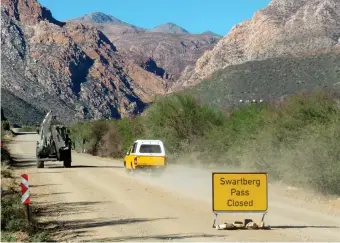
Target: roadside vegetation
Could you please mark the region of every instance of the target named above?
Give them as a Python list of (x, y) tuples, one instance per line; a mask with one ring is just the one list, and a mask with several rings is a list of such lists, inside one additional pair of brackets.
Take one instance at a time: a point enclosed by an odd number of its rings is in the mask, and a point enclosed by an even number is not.
[(11, 156), (7, 147), (7, 144), (10, 140), (12, 136), (12, 134), (10, 131), (10, 124), (6, 121), (2, 121), (1, 124), (1, 165), (4, 166), (11, 165), (13, 161), (12, 157)]
[[(199, 163), (203, 165), (231, 166), (238, 167), (253, 171), (268, 171), (271, 180), (279, 180), (292, 185), (308, 187), (326, 194), (340, 194), (340, 115), (339, 92), (327, 91), (318, 91), (311, 93), (300, 93), (277, 102), (245, 105), (230, 111), (219, 110), (201, 104), (193, 97), (187, 94), (176, 94), (161, 98), (151, 105), (144, 115), (132, 119), (112, 120), (102, 120), (79, 123), (71, 127), (71, 137), (75, 144), (76, 150), (80, 151), (84, 150), (94, 155), (121, 158), (135, 139), (160, 139), (164, 141), (169, 157), (169, 162), (176, 163)], [(182, 159), (188, 155), (191, 159)]]
[(9, 130), (9, 123), (6, 121), (2, 121), (1, 132), (1, 242), (44, 242), (50, 240), (47, 233), (39, 225), (34, 219), (35, 207), (32, 212), (33, 220), (30, 224), (26, 220), (24, 212), (24, 207), (21, 201), (20, 186), (20, 182), (15, 176), (14, 172), (11, 166), (13, 165), (13, 159), (7, 146), (13, 134)]
[[(39, 223), (35, 222), (34, 217), (31, 223), (28, 223), (25, 217), (23, 205), (21, 201), (19, 182), (15, 177), (13, 172), (10, 168), (6, 168), (2, 167), (1, 172), (2, 183), (1, 194), (1, 242), (45, 242), (51, 240), (46, 232), (43, 228), (39, 227)], [(36, 209), (31, 207), (33, 216)]]

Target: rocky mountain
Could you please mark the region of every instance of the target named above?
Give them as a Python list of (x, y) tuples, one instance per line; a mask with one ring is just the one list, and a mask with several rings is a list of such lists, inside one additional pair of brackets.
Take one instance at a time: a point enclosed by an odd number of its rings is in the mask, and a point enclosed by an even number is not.
[(33, 125), (40, 124), (46, 115), (43, 111), (28, 103), (22, 99), (6, 89), (1, 89), (1, 99), (2, 105), (1, 109), (5, 116), (7, 120), (12, 122), (14, 124), (18, 124)]
[(171, 34), (191, 34), (188, 31), (181, 27), (173, 23), (166, 23), (161, 25), (160, 25), (152, 29), (148, 30), (148, 32), (168, 33)]
[[(85, 21), (81, 22), (87, 25), (94, 26), (101, 30), (117, 48), (117, 50), (130, 59), (134, 61), (137, 65), (167, 81), (167, 87), (170, 87), (173, 82), (180, 77), (181, 73), (188, 67), (194, 65), (199, 57), (207, 50), (211, 50), (221, 37), (210, 33), (198, 34), (190, 34), (184, 29), (172, 23), (167, 23), (152, 29), (148, 30), (138, 27), (130, 25), (111, 16), (100, 13), (101, 24), (96, 19), (93, 14), (88, 15), (69, 21), (73, 22)], [(116, 21), (110, 21), (113, 17)]]
[(79, 18), (73, 20), (76, 21), (83, 22), (98, 23), (96, 24), (108, 23), (118, 25), (125, 25), (132, 26), (120, 20), (111, 15), (109, 15), (99, 12), (92, 12), (94, 13), (87, 14)]
[(220, 40), (212, 50), (206, 52), (199, 58), (194, 67), (187, 68), (182, 74), (181, 78), (177, 82), (173, 89), (174, 90), (182, 89), (184, 87), (197, 84), (203, 79), (207, 78), (214, 72), (232, 65), (242, 64), (249, 61), (264, 60), (277, 57), (297, 57), (306, 56), (322, 52), (332, 52), (333, 48), (340, 45), (340, 0), (272, 0), (268, 6), (256, 12), (252, 19), (248, 20), (236, 25), (224, 38)]
[(172, 83), (180, 77), (182, 72), (187, 68), (195, 65), (196, 61), (207, 51), (211, 50), (221, 37), (206, 35), (192, 35), (188, 34), (182, 35), (177, 35), (165, 33), (161, 33), (141, 32), (143, 33), (131, 34), (127, 34), (123, 36), (116, 36), (108, 35), (119, 51), (140, 66), (146, 70), (161, 77), (167, 81), (167, 87), (171, 87)]
[(108, 35), (123, 35), (129, 33), (136, 33), (143, 32), (146, 30), (145, 29), (132, 25), (118, 19), (111, 15), (106, 14), (99, 12), (92, 12), (94, 13), (87, 14), (78, 18), (73, 19), (67, 22), (73, 22), (85, 24), (88, 24), (97, 28), (103, 32)]
[(32, 25), (37, 24), (41, 21), (47, 21), (54, 24), (61, 26), (65, 23), (58, 21), (53, 17), (51, 11), (46, 8), (40, 5), (37, 1), (31, 0), (26, 1), (16, 0), (1, 0), (1, 7), (6, 7), (6, 15), (16, 20), (28, 25)]
[(14, 107), (13, 102), (21, 106), (25, 103), (34, 109), (44, 112), (52, 109), (56, 114), (58, 119), (68, 123), (78, 120), (94, 118), (119, 118), (138, 114), (153, 99), (154, 95), (165, 94), (165, 85), (163, 80), (140, 67), (120, 54), (110, 40), (99, 29), (78, 23), (63, 23), (54, 19), (49, 11), (34, 0), (3, 0), (1, 6), (1, 56), (2, 68), (1, 73), (2, 87), (8, 99), (2, 103), (2, 107)]

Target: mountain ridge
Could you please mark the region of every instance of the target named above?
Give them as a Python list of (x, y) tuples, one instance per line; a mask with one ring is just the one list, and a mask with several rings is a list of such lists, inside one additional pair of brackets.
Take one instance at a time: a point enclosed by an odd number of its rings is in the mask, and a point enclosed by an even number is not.
[(217, 36), (221, 37), (221, 35), (215, 33), (209, 30), (204, 31), (201, 33), (191, 33), (187, 30), (175, 23), (171, 22), (167, 22), (148, 29), (143, 27), (137, 26), (121, 20), (110, 14), (107, 14), (103, 12), (97, 12), (92, 12), (69, 20), (66, 22), (79, 22), (97, 24), (104, 24), (121, 25), (133, 27), (142, 30), (140, 31), (157, 32), (173, 34), (179, 34), (206, 35), (210, 35)]
[[(294, 73), (301, 79), (311, 78), (304, 63), (308, 63), (322, 74), (314, 73), (314, 77), (328, 72), (330, 81), (321, 80), (319, 85), (313, 78), (309, 87), (313, 88), (333, 81), (338, 62), (337, 57), (325, 59), (330, 66), (331, 60), (335, 60), (333, 67), (328, 68), (315, 57), (312, 61), (307, 59), (314, 55), (339, 55), (340, 41), (340, 2), (333, 0), (302, 0), (272, 0), (268, 6), (256, 12), (252, 18), (234, 26), (226, 36), (220, 38), (208, 31), (201, 34), (184, 33), (180, 34), (147, 31), (118, 20), (112, 16), (108, 18), (99, 15), (96, 23), (89, 21), (70, 21), (62, 22), (55, 19), (49, 10), (38, 4), (37, 0), (4, 0), (1, 7), (2, 83), (6, 101), (13, 100), (13, 104), (7, 104), (7, 111), (16, 105), (28, 107), (29, 110), (42, 112), (54, 110), (58, 118), (68, 123), (89, 119), (132, 117), (139, 114), (159, 95), (165, 95), (199, 85), (202, 80), (206, 80), (199, 88), (203, 97), (211, 91), (211, 86), (220, 86), (218, 97), (232, 95), (224, 87), (232, 84), (234, 93), (247, 92), (245, 85), (257, 90), (259, 95), (265, 95), (282, 86), (282, 92), (298, 90), (300, 86), (293, 83), (300, 81), (293, 78), (289, 82), (285, 80), (282, 73), (272, 71), (281, 68), (288, 74)], [(262, 89), (263, 83), (257, 80), (264, 74), (263, 78), (271, 82), (269, 89)], [(25, 119), (32, 122), (37, 116)], [(10, 113), (13, 119), (20, 116)], [(318, 62), (324, 69), (317, 69)], [(230, 76), (234, 80), (230, 83)], [(271, 61), (277, 65), (273, 66)]]
[(168, 22), (157, 26), (154, 28), (147, 30), (149, 32), (157, 32), (173, 34), (190, 34), (190, 32), (183, 28), (178, 25), (171, 22)]
[(340, 48), (336, 48), (331, 51), (302, 57), (278, 57), (257, 61), (251, 61), (236, 65), (232, 65), (216, 71), (211, 76), (201, 81), (198, 85), (188, 87), (183, 91), (191, 94), (198, 98), (202, 102), (219, 108), (228, 109), (241, 105), (240, 100), (246, 101), (261, 100), (268, 102), (281, 99), (297, 92), (310, 92), (315, 90), (340, 88)]
[[(167, 23), (151, 29), (144, 29), (135, 26), (110, 23), (103, 23), (99, 24), (92, 21), (85, 21), (89, 26), (93, 26), (101, 30), (117, 48), (122, 54), (126, 55), (129, 59), (134, 61), (137, 65), (165, 80), (169, 88), (175, 80), (179, 78), (184, 70), (190, 66), (194, 65), (197, 59), (207, 50), (211, 50), (221, 37), (210, 33), (192, 34), (175, 24), (171, 23)], [(73, 23), (73, 20), (68, 21)]]
[[(61, 25), (55, 22), (51, 15), (40, 14), (45, 9), (35, 1), (15, 0), (10, 1), (6, 0), (1, 7), (1, 22), (2, 30), (1, 35), (2, 53), (1, 57), (2, 67), (2, 88), (10, 92), (40, 111), (53, 110), (59, 120), (69, 123), (86, 119), (113, 118), (130, 117), (140, 113), (152, 100), (154, 95), (163, 94), (165, 89), (163, 80), (138, 66), (120, 54), (110, 40), (99, 29), (82, 24), (67, 22)], [(18, 14), (13, 15), (18, 8)], [(28, 2), (32, 6), (25, 6)]]
[(195, 85), (203, 79), (207, 78), (216, 71), (231, 65), (241, 64), (249, 61), (264, 60), (271, 58), (287, 56), (298, 56), (312, 54), (321, 50), (330, 49), (340, 44), (340, 1), (336, 0), (272, 0), (266, 7), (255, 12), (252, 19), (244, 21), (234, 26), (229, 33), (218, 42), (211, 51), (205, 52), (197, 61), (194, 67), (186, 70), (172, 90), (179, 90), (189, 86)]
[(71, 21), (88, 22), (92, 22), (100, 24), (105, 23), (115, 24), (120, 25), (127, 25), (131, 26), (131, 25), (111, 15), (103, 13), (104, 12), (91, 12), (93, 13), (86, 14), (80, 17), (73, 19), (69, 20)]

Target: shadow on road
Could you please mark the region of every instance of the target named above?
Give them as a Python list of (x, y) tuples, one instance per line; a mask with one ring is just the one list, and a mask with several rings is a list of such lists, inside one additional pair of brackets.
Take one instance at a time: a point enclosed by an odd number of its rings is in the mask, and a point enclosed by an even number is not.
[[(13, 163), (13, 167), (16, 168), (33, 168), (37, 166), (36, 163), (36, 158), (31, 156), (33, 155), (31, 154), (28, 156), (23, 157), (25, 158), (19, 157), (13, 157), (14, 162)], [(123, 165), (111, 165), (107, 166), (95, 165), (73, 165), (68, 169), (77, 168), (114, 168), (116, 169), (120, 168), (124, 168)], [(50, 169), (64, 168), (63, 163), (62, 161), (53, 161), (51, 158), (51, 161), (46, 161), (45, 164), (45, 170)], [(49, 163), (60, 163), (60, 165), (51, 164)], [(49, 172), (52, 173), (59, 173), (57, 172)], [(40, 173), (45, 173), (43, 172), (42, 172)]]
[(15, 168), (32, 168), (37, 166), (36, 164), (36, 160), (34, 159), (14, 159), (13, 166)]
[(36, 161), (36, 159), (34, 158), (27, 158), (23, 159), (17, 158), (12, 158), (16, 161), (14, 162), (21, 163), (35, 163)]
[(282, 226), (270, 226), (270, 228), (275, 229), (294, 229), (311, 228), (317, 228), (324, 229), (339, 228), (338, 226), (297, 226), (291, 225), (287, 226), (289, 225), (286, 225)]
[(30, 185), (30, 187), (42, 187), (49, 186), (60, 185), (62, 184), (43, 184), (41, 185)]
[(95, 219), (74, 220), (64, 221), (58, 221), (54, 220), (45, 222), (40, 225), (43, 229), (48, 229), (50, 235), (53, 236), (59, 235), (58, 236), (63, 238), (63, 240), (69, 241), (78, 237), (89, 237), (89, 233), (91, 229), (99, 227), (117, 226), (129, 224), (134, 224), (138, 223), (149, 222), (159, 220), (166, 220), (171, 218), (129, 218), (108, 220), (100, 218)]
[[(66, 173), (62, 171), (49, 171), (43, 170), (45, 171), (40, 171), (35, 173), (31, 172), (30, 174), (55, 174)], [(67, 173), (70, 173), (70, 171), (67, 171)]]
[[(113, 166), (115, 165), (109, 166), (98, 166), (82, 165), (73, 165), (68, 169), (77, 168), (125, 168), (122, 166)], [(63, 168), (62, 164), (61, 166), (48, 166), (48, 168)]]
[(95, 211), (96, 208), (100, 207), (99, 204), (104, 204), (108, 202), (99, 202), (95, 201), (93, 202), (82, 202), (60, 203), (40, 203), (41, 206), (39, 206), (40, 210), (35, 214), (39, 217), (40, 216), (52, 216), (69, 215), (76, 214), (89, 213)]
[(90, 230), (91, 229), (99, 227), (116, 226), (140, 223), (163, 220), (176, 219), (171, 217), (157, 218), (117, 218), (113, 217), (103, 218), (95, 218), (93, 219), (85, 217), (83, 219), (67, 220), (69, 221), (62, 220), (58, 220), (59, 217), (66, 216), (84, 214), (94, 212), (98, 208), (103, 207), (104, 204), (113, 203), (109, 201), (89, 201), (91, 202), (51, 203), (53, 204), (44, 202), (40, 203), (36, 203), (36, 208), (34, 212), (35, 216), (40, 217), (52, 217), (54, 220), (45, 221), (40, 223), (39, 226), (46, 231), (53, 237), (61, 237), (67, 241), (79, 237), (86, 237)]
[(78, 166), (73, 166), (70, 168), (124, 168), (124, 166), (118, 166), (114, 165), (108, 166), (92, 166), (80, 165), (76, 165)]
[(41, 194), (35, 194), (31, 193), (31, 196), (34, 197), (41, 197), (46, 196), (57, 195), (68, 194), (72, 192), (57, 192), (59, 193), (55, 193)]
[(43, 224), (50, 225), (55, 225), (54, 229), (57, 230), (68, 230), (89, 229), (99, 227), (103, 227), (117, 225), (133, 224), (134, 223), (149, 222), (159, 220), (163, 220), (172, 219), (170, 218), (130, 218), (122, 219), (106, 220), (99, 218), (91, 220), (91, 219), (78, 220), (62, 221), (48, 221)]
[(92, 241), (97, 242), (102, 242), (106, 241), (107, 242), (128, 241), (150, 240), (180, 240), (185, 239), (206, 238), (224, 238), (228, 236), (224, 235), (216, 235), (197, 233), (193, 233), (195, 234), (174, 234), (160, 235), (140, 236), (131, 236), (117, 237), (109, 238), (95, 239)]
[(12, 140), (11, 143), (12, 144), (27, 143), (31, 143), (31, 144), (37, 141), (35, 140), (22, 140), (14, 139), (16, 140)]

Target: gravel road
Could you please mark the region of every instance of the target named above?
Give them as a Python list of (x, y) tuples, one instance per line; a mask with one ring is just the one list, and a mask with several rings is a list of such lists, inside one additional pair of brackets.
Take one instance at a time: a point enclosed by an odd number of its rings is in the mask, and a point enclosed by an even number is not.
[[(16, 169), (17, 174), (28, 172), (29, 178), (32, 204), (42, 206), (43, 210), (39, 212), (38, 219), (49, 227), (58, 227), (56, 236), (58, 241), (203, 241), (329, 241), (340, 241), (340, 199), (324, 199), (313, 194), (297, 188), (291, 188), (278, 184), (269, 184), (269, 210), (265, 220), (272, 228), (271, 230), (225, 231), (217, 230), (212, 228), (213, 217), (211, 203), (211, 171), (207, 169), (193, 168), (178, 165), (169, 167), (168, 171), (161, 177), (152, 177), (146, 174), (128, 175), (122, 166), (122, 162), (83, 154), (73, 153), (73, 168), (63, 168), (62, 162), (48, 162), (43, 169), (36, 168), (35, 159), (35, 146), (37, 135), (28, 134), (15, 137), (11, 147), (12, 152), (19, 162)], [(256, 214), (231, 214), (219, 216), (219, 224), (227, 221), (242, 220), (249, 217), (258, 221), (262, 215)]]

